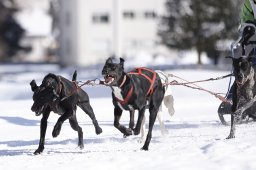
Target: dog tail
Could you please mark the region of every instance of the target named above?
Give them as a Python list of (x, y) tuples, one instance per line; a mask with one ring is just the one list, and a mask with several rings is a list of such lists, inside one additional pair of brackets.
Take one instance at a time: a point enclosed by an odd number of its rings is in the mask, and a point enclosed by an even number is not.
[(77, 70), (75, 70), (73, 74), (72, 81), (76, 81), (77, 77)]

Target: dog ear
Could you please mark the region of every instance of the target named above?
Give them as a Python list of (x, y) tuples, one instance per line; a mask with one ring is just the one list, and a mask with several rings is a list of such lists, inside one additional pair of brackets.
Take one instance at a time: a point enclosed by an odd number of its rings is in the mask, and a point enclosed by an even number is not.
[(112, 58), (108, 58), (106, 61), (106, 64), (113, 63)]
[(34, 93), (38, 88), (38, 87), (35, 80), (32, 80), (30, 83), (31, 89)]
[(77, 70), (75, 70), (72, 77), (72, 81), (76, 81), (77, 77)]
[(122, 58), (120, 58), (120, 66), (121, 64), (123, 68), (124, 66), (124, 62), (126, 61)]

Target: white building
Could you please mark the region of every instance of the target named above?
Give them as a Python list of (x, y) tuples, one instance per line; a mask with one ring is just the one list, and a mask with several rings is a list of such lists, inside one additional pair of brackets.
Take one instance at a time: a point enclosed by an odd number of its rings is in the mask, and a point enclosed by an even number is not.
[(157, 53), (156, 43), (158, 39), (157, 33), (159, 20), (159, 16), (164, 12), (165, 6), (164, 7), (165, 0), (59, 0), (60, 4), (59, 20), (60, 36), (59, 38), (61, 62), (64, 65), (74, 65), (85, 66), (98, 63), (99, 62), (104, 62), (106, 58), (112, 55), (121, 56), (129, 56), (136, 55), (141, 52), (145, 52), (152, 55)]

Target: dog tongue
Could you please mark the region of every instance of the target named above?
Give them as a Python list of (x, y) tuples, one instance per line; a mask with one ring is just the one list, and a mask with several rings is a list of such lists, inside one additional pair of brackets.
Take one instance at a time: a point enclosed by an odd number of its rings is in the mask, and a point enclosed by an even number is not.
[(114, 78), (109, 76), (105, 78), (105, 82), (108, 84), (112, 83), (114, 80)]

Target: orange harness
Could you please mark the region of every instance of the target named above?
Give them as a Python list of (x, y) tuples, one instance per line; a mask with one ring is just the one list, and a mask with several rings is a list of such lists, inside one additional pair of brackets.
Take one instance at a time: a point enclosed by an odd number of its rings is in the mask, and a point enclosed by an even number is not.
[[(154, 83), (156, 78), (156, 72), (150, 69), (143, 67), (139, 67), (141, 68), (135, 68), (136, 72), (128, 72), (129, 75), (138, 75), (142, 76), (147, 79), (150, 83), (150, 86), (147, 92), (147, 96), (150, 95), (152, 95), (154, 89), (153, 88)], [(124, 99), (125, 100), (121, 100), (117, 98), (116, 99), (119, 103), (123, 105), (128, 103), (129, 100), (132, 95), (134, 87), (132, 85), (128, 93)], [(147, 71), (151, 73), (152, 73), (152, 78), (151, 78), (142, 72), (143, 71)]]
[[(147, 79), (150, 83), (150, 86), (148, 90), (147, 95), (152, 95), (153, 91), (153, 87), (156, 77), (156, 72), (150, 69), (143, 67), (138, 68), (134, 69), (138, 72), (129, 72), (128, 74), (140, 75)], [(141, 72), (144, 70), (152, 73), (152, 78), (151, 78), (145, 74)]]

